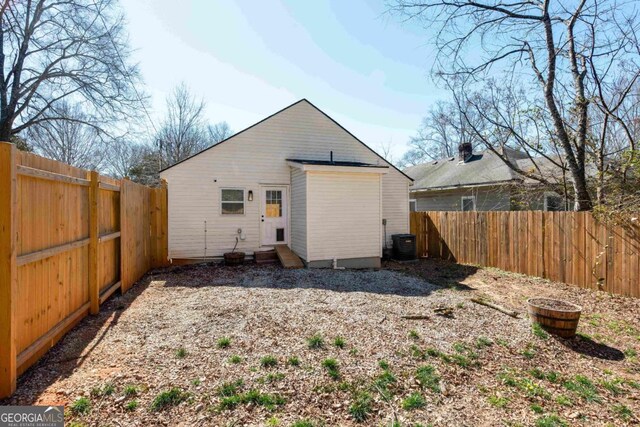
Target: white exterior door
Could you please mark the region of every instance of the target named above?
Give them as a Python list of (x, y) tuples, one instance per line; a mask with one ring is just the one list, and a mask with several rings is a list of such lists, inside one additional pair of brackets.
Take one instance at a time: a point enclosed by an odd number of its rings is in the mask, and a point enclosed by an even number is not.
[(277, 186), (271, 186), (267, 187), (262, 187), (261, 202), (261, 245), (266, 246), (270, 246), (278, 244), (287, 244), (288, 240), (288, 198), (287, 187)]

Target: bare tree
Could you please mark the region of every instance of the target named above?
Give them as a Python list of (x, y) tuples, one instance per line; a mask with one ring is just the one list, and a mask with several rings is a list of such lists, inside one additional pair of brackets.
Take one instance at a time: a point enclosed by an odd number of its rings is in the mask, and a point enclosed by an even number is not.
[(95, 127), (85, 124), (88, 119), (80, 105), (73, 106), (65, 101), (61, 101), (42, 115), (45, 119), (49, 114), (59, 117), (65, 117), (65, 120), (43, 120), (29, 127), (26, 132), (27, 138), (30, 145), (35, 151), (47, 157), (84, 169), (99, 169), (104, 162), (107, 145), (101, 134)]
[(416, 136), (412, 137), (409, 142), (409, 149), (400, 161), (403, 166), (411, 165), (453, 156), (457, 153), (458, 146), (462, 143), (471, 143), (475, 145), (480, 141), (468, 122), (469, 119), (476, 127), (480, 127), (480, 123), (477, 119), (477, 115), (467, 107), (471, 106), (447, 101), (438, 101), (423, 119)]
[(167, 100), (167, 115), (156, 137), (162, 159), (162, 167), (174, 164), (200, 151), (208, 146), (209, 137), (204, 116), (205, 104), (203, 100), (196, 100), (189, 90), (185, 83), (178, 86)]
[(222, 121), (213, 125), (208, 125), (207, 127), (209, 144), (211, 145), (216, 144), (230, 137), (233, 133), (230, 127), (226, 121)]
[[(123, 118), (136, 112), (132, 107), (140, 104), (143, 100), (135, 87), (139, 79), (137, 67), (127, 64), (130, 52), (123, 18), (117, 8), (117, 0), (23, 0), (17, 1), (3, 0), (0, 9), (0, 140), (9, 140), (11, 136), (45, 122), (74, 120), (93, 127)], [(71, 103), (82, 102), (85, 106), (86, 115), (82, 119), (65, 117), (59, 114), (63, 109), (57, 106), (63, 100)], [(94, 115), (100, 117), (99, 121), (94, 120)]]
[[(580, 0), (573, 2), (554, 0), (528, 0), (508, 2), (497, 0), (478, 1), (458, 0), (396, 0), (391, 9), (411, 18), (424, 20), (430, 26), (436, 25), (436, 44), (439, 54), (435, 70), (437, 75), (447, 81), (464, 82), (469, 85), (495, 75), (496, 69), (509, 72), (500, 81), (503, 86), (527, 88), (527, 94), (541, 100), (545, 108), (539, 111), (547, 117), (553, 134), (551, 140), (562, 150), (562, 156), (571, 177), (576, 210), (588, 210), (593, 206), (586, 175), (590, 104), (589, 91), (592, 86), (590, 67), (603, 71), (637, 59), (635, 35), (639, 27), (636, 8), (633, 1)], [(471, 47), (474, 54), (468, 55)]]

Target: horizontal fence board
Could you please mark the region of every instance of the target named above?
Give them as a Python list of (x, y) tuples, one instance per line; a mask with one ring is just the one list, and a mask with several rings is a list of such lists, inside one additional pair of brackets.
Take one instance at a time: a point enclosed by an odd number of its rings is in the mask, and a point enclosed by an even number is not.
[(640, 227), (636, 225), (624, 227), (607, 225), (597, 221), (590, 212), (495, 211), (491, 212), (434, 212), (411, 212), (411, 232), (416, 235), (417, 252), (420, 257), (432, 257), (458, 262), (499, 268), (505, 270), (540, 277), (581, 287), (601, 290), (627, 296), (640, 297)]

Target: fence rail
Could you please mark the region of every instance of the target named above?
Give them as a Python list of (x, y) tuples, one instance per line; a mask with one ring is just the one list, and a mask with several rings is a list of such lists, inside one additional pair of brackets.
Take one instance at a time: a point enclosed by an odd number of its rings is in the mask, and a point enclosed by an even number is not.
[(167, 188), (150, 188), (125, 180), (117, 180), (35, 155), (18, 151), (14, 145), (0, 142), (0, 398), (11, 395), (15, 390), (17, 377), (44, 354), (70, 329), (88, 314), (97, 314), (102, 303), (117, 290), (125, 292), (149, 269), (165, 265), (167, 261)]
[(581, 212), (512, 211), (508, 212), (411, 212), (411, 232), (416, 234), (418, 256), (435, 257), (463, 263), (494, 267), (509, 271), (545, 278), (586, 288), (597, 289), (621, 295), (640, 297), (640, 226), (623, 227), (609, 226), (595, 220), (591, 213)]

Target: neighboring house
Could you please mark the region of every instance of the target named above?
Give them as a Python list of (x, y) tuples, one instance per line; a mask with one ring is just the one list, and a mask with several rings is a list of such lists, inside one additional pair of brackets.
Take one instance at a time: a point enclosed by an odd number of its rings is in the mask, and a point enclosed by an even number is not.
[(391, 234), (409, 232), (409, 187), (411, 179), (380, 156), (307, 100), (303, 99), (223, 141), (160, 172), (168, 184), (169, 236), (169, 257), (173, 259), (196, 260), (220, 257), (233, 249), (238, 237), (237, 250), (250, 254), (280, 244), (286, 244), (311, 267), (329, 267), (336, 258), (340, 267), (379, 267), (385, 236), (389, 245)]
[[(508, 166), (498, 155), (489, 150), (474, 153), (470, 144), (462, 144), (459, 148), (459, 155), (406, 168), (404, 172), (415, 180), (410, 189), (410, 202), (411, 210), (420, 211), (474, 211), (543, 210), (565, 210), (565, 199), (555, 191), (549, 191), (533, 179), (525, 179)], [(526, 171), (532, 169), (534, 163), (525, 153), (505, 147), (501, 153), (521, 169)], [(536, 165), (549, 176), (558, 175), (558, 168), (551, 165), (547, 159), (535, 158)]]

